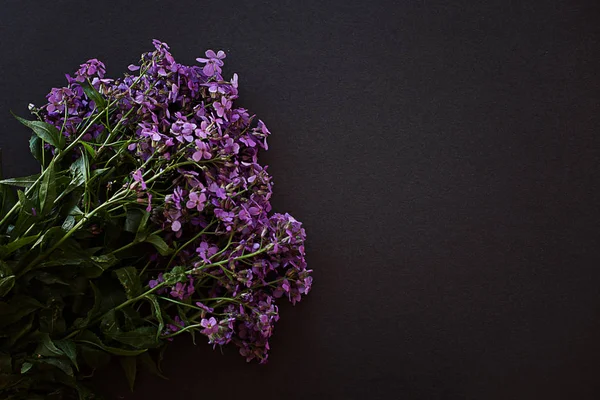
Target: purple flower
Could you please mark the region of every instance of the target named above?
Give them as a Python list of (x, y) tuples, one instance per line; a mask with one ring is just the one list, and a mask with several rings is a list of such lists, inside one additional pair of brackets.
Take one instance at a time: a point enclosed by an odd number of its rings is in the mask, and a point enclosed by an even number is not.
[(224, 117), (227, 111), (231, 109), (232, 105), (232, 103), (230, 100), (223, 96), (220, 100), (220, 101), (213, 103), (213, 106), (219, 117)]
[(171, 228), (173, 232), (177, 232), (181, 230), (182, 225), (181, 224), (178, 220), (172, 221)]
[(200, 323), (201, 326), (205, 328), (201, 332), (207, 336), (212, 335), (217, 333), (219, 329), (216, 319), (214, 317), (210, 317), (208, 320), (203, 318)]
[(148, 204), (146, 208), (147, 213), (148, 212), (151, 212), (152, 208), (152, 197), (153, 197), (151, 193), (148, 193), (148, 201), (147, 199)]
[(204, 207), (206, 200), (206, 196), (203, 192), (199, 193), (195, 192), (191, 192), (189, 196), (189, 200), (187, 201), (186, 206), (189, 209), (197, 208), (197, 211), (202, 211)]
[(161, 273), (160, 273), (157, 278), (156, 280), (150, 280), (148, 284), (151, 289), (152, 289), (158, 285), (160, 283), (164, 282), (163, 274)]
[(193, 153), (192, 158), (193, 160), (197, 162), (203, 159), (209, 159), (212, 157), (209, 144), (204, 142), (200, 140), (196, 140), (195, 142), (197, 150)]
[[(106, 122), (91, 124), (84, 139), (97, 143), (106, 138), (104, 124), (125, 128), (115, 132), (117, 137), (102, 149), (107, 160), (116, 160), (121, 145), (127, 147), (126, 162), (118, 167), (143, 166), (130, 171), (130, 188), (138, 190), (132, 197), (153, 216), (147, 223), (163, 230), (157, 233), (170, 247), (178, 249), (175, 268), (194, 271), (187, 279), (181, 274), (167, 286), (161, 273), (147, 284), (164, 296), (195, 304), (200, 313), (201, 329), (214, 346), (234, 342), (247, 360), (267, 362), (270, 336), (279, 317), (276, 303), (283, 300), (296, 303), (312, 289), (312, 275), (306, 264), (304, 242), (306, 234), (301, 224), (288, 214), (269, 214), (271, 210), (272, 182), (266, 167), (259, 164), (258, 149), (266, 149), (270, 132), (262, 120), (253, 126), (254, 116), (246, 109), (233, 106), (239, 95), (239, 77), (235, 73), (229, 82), (221, 76), (225, 53), (208, 50), (205, 58), (199, 58), (200, 65), (187, 66), (176, 62), (164, 42), (153, 40), (155, 50), (142, 54), (140, 62), (129, 67), (125, 75), (113, 80), (106, 78), (104, 64), (93, 59), (81, 65), (75, 74), (67, 75), (65, 87), (54, 88), (46, 97), (48, 103), (39, 108), (40, 118), (60, 130), (69, 144), (99, 111), (84, 91), (81, 83), (89, 81), (113, 107)], [(156, 272), (165, 271), (167, 264), (158, 253), (142, 254)], [(184, 322), (176, 315), (166, 326), (165, 335), (181, 331)], [(117, 192), (125, 181), (114, 180), (107, 189), (108, 197)], [(262, 249), (267, 251), (241, 260), (236, 258)], [(151, 194), (144, 177), (153, 176), (153, 189)], [(208, 298), (209, 307), (193, 297)], [(236, 301), (212, 301), (217, 297)], [(224, 262), (209, 267), (217, 259)], [(53, 151), (52, 145), (45, 145), (46, 150)], [(73, 160), (80, 156), (74, 152)]]
[(181, 282), (177, 282), (175, 286), (171, 289), (170, 295), (175, 298), (180, 298), (178, 299), (183, 300), (186, 294), (186, 284), (185, 284)]
[(200, 308), (209, 313), (215, 312), (214, 311), (214, 309), (207, 306), (200, 302), (195, 302), (196, 306)]
[(212, 50), (208, 50), (204, 53), (207, 58), (197, 58), (196, 60), (201, 63), (206, 63), (203, 69), (203, 73), (208, 76), (212, 76), (216, 73), (220, 73), (222, 72), (221, 68), (224, 64), (222, 60), (226, 58), (226, 55), (224, 51), (220, 50), (216, 53)]
[(214, 182), (213, 182), (209, 185), (208, 190), (211, 192), (215, 194), (215, 196), (221, 199), (226, 199), (226, 193), (225, 189), (221, 187)]
[(142, 171), (138, 169), (133, 174), (133, 178), (135, 182), (140, 182), (141, 186), (142, 189), (146, 191), (147, 187), (142, 175)]
[(207, 241), (202, 241), (196, 251), (202, 259), (204, 261), (208, 263), (211, 261), (208, 259), (218, 252), (218, 247), (214, 245), (210, 245)]

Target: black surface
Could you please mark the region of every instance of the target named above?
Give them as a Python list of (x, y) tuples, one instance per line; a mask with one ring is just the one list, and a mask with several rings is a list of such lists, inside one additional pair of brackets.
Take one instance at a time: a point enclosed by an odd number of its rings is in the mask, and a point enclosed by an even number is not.
[(88, 58), (97, 57), (107, 64), (109, 74), (118, 74), (157, 38), (168, 42), (176, 59), (191, 63), (208, 48), (227, 50), (226, 71), (240, 73), (242, 103), (258, 114), (272, 130), (271, 149), (264, 157), (275, 179), (274, 209), (289, 212), (305, 223), (308, 235), (307, 254), (316, 279), (312, 295), (296, 307), (284, 307), (272, 344), (270, 365), (247, 364), (230, 348), (223, 355), (203, 343), (196, 347), (177, 343), (165, 359), (170, 382), (141, 376), (136, 396), (129, 394), (119, 371), (105, 373), (95, 382), (102, 388), (128, 399), (186, 398), (309, 399), (600, 399), (600, 252), (598, 228), (600, 217), (600, 140), (599, 11), (595, 1), (405, 1), (317, 2), (295, 1), (210, 2), (190, 1), (130, 1), (124, 2), (4, 1), (0, 14), (0, 146), (5, 149), (5, 173), (14, 176), (36, 171), (27, 146), (28, 133), (9, 115), (9, 108), (24, 116), (28, 102), (42, 104), (47, 91)]

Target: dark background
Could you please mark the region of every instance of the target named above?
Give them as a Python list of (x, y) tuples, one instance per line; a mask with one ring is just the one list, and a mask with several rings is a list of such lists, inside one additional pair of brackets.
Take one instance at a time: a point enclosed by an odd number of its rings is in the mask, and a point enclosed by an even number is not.
[(191, 63), (208, 48), (227, 50), (226, 75), (240, 73), (241, 103), (259, 115), (272, 130), (271, 150), (263, 156), (275, 178), (274, 210), (289, 212), (304, 223), (308, 234), (307, 257), (315, 278), (313, 293), (296, 307), (283, 306), (268, 366), (248, 364), (230, 347), (222, 355), (202, 342), (195, 348), (184, 338), (169, 351), (165, 364), (169, 382), (142, 375), (135, 395), (130, 395), (118, 369), (99, 376), (95, 384), (115, 398), (140, 399), (498, 399), (600, 399), (600, 189), (600, 140), (599, 11), (597, 1), (555, 0), (527, 1), (305, 1), (158, 1), (94, 2), (4, 1), (0, 13), (0, 137), (6, 176), (35, 173), (35, 164), (28, 152), (28, 132), (10, 117), (9, 109), (26, 116), (29, 101), (41, 106), (50, 87), (64, 85), (64, 76), (90, 57), (105, 61), (109, 75), (116, 76), (151, 47), (153, 37), (167, 42), (178, 61)]

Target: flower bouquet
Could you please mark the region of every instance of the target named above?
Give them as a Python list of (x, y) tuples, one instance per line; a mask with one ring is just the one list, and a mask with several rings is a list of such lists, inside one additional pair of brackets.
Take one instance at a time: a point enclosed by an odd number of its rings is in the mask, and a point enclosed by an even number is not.
[(95, 396), (82, 381), (117, 357), (132, 388), (139, 367), (161, 376), (160, 363), (166, 344), (182, 333), (203, 337), (212, 346), (234, 344), (248, 361), (267, 362), (270, 337), (278, 317), (277, 299), (286, 298), (294, 304), (310, 291), (312, 279), (304, 258), (305, 230), (290, 214), (271, 213), (272, 182), (266, 166), (258, 164), (258, 150), (267, 148), (268, 128), (245, 109), (233, 106), (238, 96), (238, 75), (227, 81), (222, 75), (224, 52), (208, 50), (195, 66), (186, 66), (175, 61), (166, 44), (154, 39), (154, 51), (146, 53), (119, 79), (107, 79), (103, 62), (93, 59), (81, 65), (73, 76), (66, 74), (67, 86), (51, 90), (43, 107), (30, 106), (32, 120), (15, 117), (33, 132), (28, 145), (41, 167), (38, 175), (0, 180), (0, 399), (87, 399)]

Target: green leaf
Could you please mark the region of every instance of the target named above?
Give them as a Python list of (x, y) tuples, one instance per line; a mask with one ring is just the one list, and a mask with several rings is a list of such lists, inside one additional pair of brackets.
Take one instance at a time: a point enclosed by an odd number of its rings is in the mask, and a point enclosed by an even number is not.
[(160, 254), (164, 256), (170, 254), (172, 250), (168, 246), (164, 240), (159, 236), (155, 234), (153, 234), (148, 236), (145, 240), (146, 242), (150, 243), (157, 249)]
[(34, 241), (37, 240), (39, 235), (31, 235), (33, 236), (28, 236), (18, 239), (3, 246), (0, 246), (0, 258), (5, 259), (10, 254), (24, 246), (25, 246)]
[(30, 139), (29, 142), (30, 151), (31, 153), (37, 161), (41, 164), (45, 161), (43, 156), (44, 150), (43, 143), (42, 141), (37, 135), (33, 134)]
[(129, 300), (138, 296), (142, 293), (142, 288), (136, 267), (129, 266), (116, 270), (115, 272), (121, 284), (124, 288)]
[(125, 231), (132, 233), (136, 233), (144, 215), (143, 211), (139, 209), (134, 208), (127, 210), (126, 218), (124, 228)]
[(9, 325), (20, 320), (26, 316), (39, 309), (44, 307), (41, 303), (32, 297), (21, 295), (14, 295), (8, 303), (2, 303), (5, 305), (0, 307), (0, 327)]
[(32, 249), (43, 243), (48, 247), (52, 245), (64, 237), (66, 233), (61, 227), (57, 226), (53, 226), (44, 231), (43, 235), (39, 237), (32, 247)]
[(93, 147), (88, 143), (84, 141), (79, 142), (82, 144), (85, 149), (93, 159), (94, 157), (95, 159), (96, 153)]
[(100, 267), (104, 270), (106, 270), (117, 264), (119, 260), (114, 255), (110, 254), (104, 254), (106, 255), (95, 256), (91, 256), (90, 258), (96, 265)]
[(56, 198), (56, 188), (55, 175), (54, 164), (50, 164), (50, 166), (46, 169), (42, 183), (40, 187), (39, 195), (40, 201), (40, 209), (43, 215), (51, 210), (53, 205)]
[(87, 82), (83, 82), (81, 85), (87, 97), (95, 103), (97, 109), (100, 110), (104, 109), (106, 106), (106, 101), (102, 95), (91, 85)]
[[(146, 211), (145, 210), (137, 230), (136, 240), (138, 240), (138, 236), (142, 235), (143, 234), (147, 231), (147, 224), (150, 217), (150, 213)], [(144, 238), (143, 238), (138, 241), (144, 241), (142, 240), (146, 237), (145, 236), (144, 234)]]
[(142, 349), (155, 348), (160, 346), (160, 343), (157, 339), (157, 330), (155, 327), (147, 326), (143, 326), (127, 332), (118, 331), (107, 334), (110, 338), (122, 343), (138, 349)]
[[(11, 330), (10, 334), (8, 338), (8, 346), (12, 346), (16, 344), (18, 340), (31, 331), (33, 324), (34, 314), (30, 314), (29, 317), (24, 318), (19, 321), (23, 325), (17, 325), (17, 329)], [(11, 328), (16, 326), (14, 324)]]
[(48, 364), (56, 367), (63, 371), (63, 372), (69, 376), (74, 376), (74, 374), (71, 365), (66, 361), (62, 359), (56, 358), (41, 358), (43, 359), (39, 359), (35, 362), (39, 363)]
[(161, 373), (156, 363), (148, 352), (138, 355), (138, 360), (143, 368), (148, 372), (153, 375), (157, 376), (163, 379), (168, 380), (166, 376)]
[(61, 135), (57, 128), (50, 124), (40, 121), (32, 121), (26, 120), (14, 114), (13, 115), (18, 121), (32, 130), (41, 139), (55, 147), (62, 150), (65, 144), (65, 137)]
[(0, 184), (20, 187), (24, 187), (26, 188), (32, 185), (36, 182), (40, 175), (38, 172), (37, 174), (31, 175), (30, 176), (14, 178), (4, 179), (0, 181)]
[(135, 383), (137, 364), (135, 357), (121, 357), (120, 359), (121, 365), (125, 373), (131, 391), (133, 392)]
[(26, 373), (32, 368), (33, 364), (29, 362), (24, 362), (20, 370), (21, 374), (25, 374)]
[(112, 335), (116, 335), (120, 332), (120, 328), (117, 319), (116, 314), (116, 310), (112, 309), (103, 316), (100, 325), (103, 333), (108, 337), (112, 337)]
[(95, 334), (88, 330), (86, 330), (77, 336), (76, 342), (80, 343), (84, 343), (89, 345), (94, 346), (107, 352), (111, 354), (119, 355), (124, 356), (136, 356), (148, 350), (147, 349), (135, 350), (130, 350), (108, 346), (103, 343)]
[(61, 227), (63, 230), (67, 232), (71, 230), (74, 226), (76, 222), (76, 220), (74, 216), (72, 215), (68, 215), (63, 223)]
[(16, 276), (13, 275), (0, 279), (0, 297), (4, 297), (5, 296), (11, 291), (14, 286), (15, 282), (15, 277)]
[(94, 369), (101, 368), (107, 365), (110, 361), (110, 354), (96, 347), (88, 345), (81, 345), (77, 346), (82, 350), (80, 352), (83, 359), (88, 366)]
[(77, 319), (74, 323), (74, 328), (81, 328), (85, 327), (95, 318), (99, 311), (101, 307), (102, 301), (102, 296), (96, 285), (95, 286), (91, 280), (89, 283), (93, 291), (94, 297), (94, 303), (92, 307), (88, 312), (85, 318)]
[(144, 297), (151, 303), (152, 309), (152, 314), (159, 324), (156, 334), (156, 338), (158, 339), (164, 328), (164, 319), (162, 315), (162, 310), (158, 301), (157, 297), (154, 295), (148, 295)]
[(12, 373), (12, 359), (11, 355), (7, 354), (1, 354), (0, 352), (0, 372), (3, 373)]
[(78, 371), (79, 369), (77, 362), (77, 357), (76, 346), (72, 341), (68, 340), (55, 340), (54, 343), (71, 361)]
[(46, 333), (42, 333), (42, 342), (38, 344), (38, 346), (35, 352), (41, 356), (52, 357), (64, 355), (63, 351), (58, 348), (50, 338), (50, 336)]

